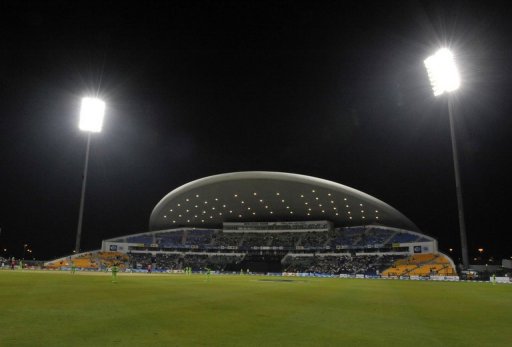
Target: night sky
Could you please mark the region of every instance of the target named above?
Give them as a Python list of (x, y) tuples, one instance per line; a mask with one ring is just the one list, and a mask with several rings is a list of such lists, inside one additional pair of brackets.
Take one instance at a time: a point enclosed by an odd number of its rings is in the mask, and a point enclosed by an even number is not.
[(162, 197), (180, 185), (205, 176), (229, 172), (258, 170), (290, 172), (328, 179), (368, 193), (400, 210), (426, 233), (437, 238), (442, 252), (454, 247), (455, 261), (460, 249), (456, 196), (446, 98), (433, 96), (422, 60), (444, 45), (453, 49), (462, 75), (462, 87), (455, 96), (455, 116), (470, 258), (482, 247), (487, 256), (512, 257), (510, 217), (512, 108), (512, 12), (502, 3), (395, 1), (391, 2), (293, 1), (224, 1), (140, 2), (139, 7), (128, 7), (128, 3), (59, 1), (34, 2), (14, 1), (0, 4), (0, 199), (0, 255), (21, 257), (24, 243), (29, 245), (36, 259), (48, 259), (69, 254), (74, 248), (87, 135), (77, 128), (81, 97), (94, 94), (104, 99), (107, 106), (103, 131), (92, 138), (81, 249), (99, 249), (102, 239), (148, 230), (150, 212)]

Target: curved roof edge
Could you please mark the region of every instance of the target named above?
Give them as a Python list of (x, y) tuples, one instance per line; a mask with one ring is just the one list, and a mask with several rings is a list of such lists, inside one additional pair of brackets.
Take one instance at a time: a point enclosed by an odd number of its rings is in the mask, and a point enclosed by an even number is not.
[(342, 190), (348, 193), (368, 200), (377, 205), (392, 211), (395, 216), (403, 220), (410, 227), (412, 231), (421, 231), (412, 221), (399, 211), (390, 205), (368, 194), (353, 188), (332, 181), (305, 175), (290, 173), (266, 171), (242, 171), (238, 172), (226, 173), (209, 176), (192, 181), (181, 186), (173, 190), (163, 197), (155, 206), (150, 215), (149, 228), (151, 231), (151, 224), (163, 207), (165, 203), (174, 197), (191, 190), (206, 185), (227, 181), (231, 181), (251, 179), (256, 179), (283, 180), (307, 184), (313, 183), (325, 188)]

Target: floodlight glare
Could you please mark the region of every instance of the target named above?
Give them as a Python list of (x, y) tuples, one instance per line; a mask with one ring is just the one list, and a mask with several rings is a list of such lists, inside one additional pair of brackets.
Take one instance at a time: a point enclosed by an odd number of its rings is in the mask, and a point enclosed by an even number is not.
[(458, 89), (460, 85), (460, 76), (452, 53), (447, 48), (442, 48), (433, 55), (424, 60), (424, 62), (432, 87), (435, 96), (439, 96), (446, 92), (450, 92)]
[(95, 132), (101, 132), (104, 115), (105, 108), (105, 104), (101, 99), (85, 97), (82, 101), (80, 116), (79, 128), (84, 131)]

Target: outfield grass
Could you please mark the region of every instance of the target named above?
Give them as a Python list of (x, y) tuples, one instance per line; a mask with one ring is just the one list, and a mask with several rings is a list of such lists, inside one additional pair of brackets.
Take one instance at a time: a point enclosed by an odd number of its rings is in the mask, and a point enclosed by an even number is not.
[(258, 276), (212, 276), (209, 282), (204, 275), (118, 275), (118, 283), (112, 283), (108, 274), (63, 273), (0, 271), (0, 346), (279, 346), (512, 346), (512, 286), (483, 283), (465, 283), (343, 279), (262, 277)]

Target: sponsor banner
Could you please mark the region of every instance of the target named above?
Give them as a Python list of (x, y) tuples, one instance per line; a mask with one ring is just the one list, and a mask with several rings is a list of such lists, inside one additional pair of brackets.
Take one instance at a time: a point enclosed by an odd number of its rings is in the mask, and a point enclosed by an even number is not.
[(359, 278), (365, 278), (365, 275), (363, 274), (356, 274), (356, 276), (354, 277)]
[(410, 276), (400, 276), (400, 279), (407, 280), (411, 279), (410, 278)]
[(284, 271), (283, 276), (293, 276), (291, 277), (297, 276), (297, 273), (291, 272), (285, 272)]
[(350, 275), (348, 274), (340, 274), (339, 277), (342, 278), (350, 278)]
[(378, 279), (382, 277), (379, 275), (365, 275), (365, 278), (374, 279)]
[(410, 279), (413, 280), (420, 280), (421, 279), (420, 276), (412, 275), (414, 276), (410, 276)]
[[(506, 277), (496, 277), (496, 283), (512, 283), (512, 278)], [(491, 276), (491, 280), (492, 282), (492, 278)]]
[(432, 280), (439, 281), (459, 281), (459, 276), (430, 276), (431, 281)]

